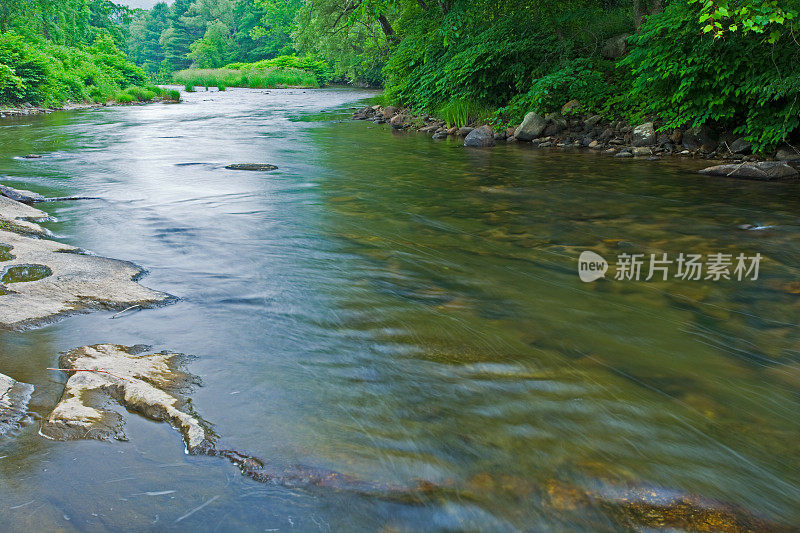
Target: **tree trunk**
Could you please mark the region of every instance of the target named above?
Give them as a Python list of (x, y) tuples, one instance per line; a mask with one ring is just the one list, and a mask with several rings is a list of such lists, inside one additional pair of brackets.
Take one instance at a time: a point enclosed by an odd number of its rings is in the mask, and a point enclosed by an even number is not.
[(396, 35), (394, 30), (387, 18), (381, 14), (377, 19), (384, 34), (388, 40), (392, 41), (396, 41)]

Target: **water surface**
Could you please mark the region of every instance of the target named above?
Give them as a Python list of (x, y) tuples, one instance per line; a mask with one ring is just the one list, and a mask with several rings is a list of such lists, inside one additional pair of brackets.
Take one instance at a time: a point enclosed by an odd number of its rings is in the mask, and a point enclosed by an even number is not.
[[(617, 160), (593, 153), (559, 153), (512, 145), (468, 151), (457, 143), (348, 120), (348, 108), (371, 94), (354, 90), (233, 90), (185, 94), (184, 104), (95, 109), (0, 122), (0, 171), (6, 184), (52, 196), (96, 196), (102, 199), (40, 205), (58, 220), (44, 224), (62, 241), (107, 256), (133, 261), (150, 271), (142, 284), (180, 297), (176, 304), (110, 319), (112, 312), (76, 315), (34, 331), (0, 333), (0, 372), (36, 386), (31, 410), (46, 417), (60, 396), (65, 376), (51, 371), (61, 351), (93, 343), (143, 344), (196, 356), (188, 366), (205, 384), (193, 394), (193, 409), (213, 425), (221, 443), (283, 465), (300, 464), (334, 470), (366, 480), (410, 484), (420, 478), (454, 489), (416, 506), (342, 491), (263, 485), (247, 479), (223, 459), (185, 456), (180, 436), (167, 426), (127, 414), (129, 442), (51, 442), (39, 436), (36, 422), (0, 442), (0, 521), (9, 530), (388, 530), (618, 530), (621, 524), (603, 509), (554, 503), (553, 482), (588, 488), (597, 480), (655, 485), (737, 504), (779, 522), (800, 523), (800, 378), (799, 187), (696, 176), (700, 163)], [(576, 270), (578, 255), (589, 248), (613, 260), (618, 253), (760, 253), (764, 256), (758, 281), (580, 282)], [(224, 170), (229, 163), (271, 163), (280, 169), (267, 173)], [(737, 229), (741, 223), (775, 226), (763, 232)], [(45, 156), (37, 160), (14, 159), (32, 152)]]

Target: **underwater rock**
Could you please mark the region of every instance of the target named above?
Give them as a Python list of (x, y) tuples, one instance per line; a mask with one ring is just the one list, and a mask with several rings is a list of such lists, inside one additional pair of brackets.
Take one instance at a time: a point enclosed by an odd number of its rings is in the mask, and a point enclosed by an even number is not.
[(275, 170), (279, 167), (270, 164), (252, 163), (240, 163), (238, 164), (231, 164), (226, 166), (225, 168), (231, 170), (256, 171), (268, 171)]
[(8, 431), (14, 429), (27, 415), (27, 407), (33, 391), (33, 386), (25, 383), (21, 383), (14, 380), (7, 376), (0, 374), (0, 438), (5, 435)]
[(119, 413), (108, 409), (108, 404), (113, 402), (153, 420), (167, 422), (182, 434), (188, 451), (193, 453), (211, 446), (211, 435), (206, 428), (206, 424), (187, 409), (187, 401), (181, 394), (198, 383), (198, 379), (182, 370), (186, 356), (173, 353), (160, 353), (140, 355), (144, 348), (105, 344), (77, 348), (68, 352), (60, 358), (61, 369), (66, 369), (71, 375), (67, 381), (61, 399), (42, 426), (42, 435), (57, 440), (93, 439), (104, 440), (126, 440), (123, 419)]

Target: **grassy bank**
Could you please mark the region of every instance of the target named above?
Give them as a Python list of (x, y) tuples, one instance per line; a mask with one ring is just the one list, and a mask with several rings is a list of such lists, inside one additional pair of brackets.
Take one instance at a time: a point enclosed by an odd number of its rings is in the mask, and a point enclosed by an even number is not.
[(231, 63), (221, 68), (213, 69), (187, 69), (179, 71), (173, 74), (173, 81), (177, 84), (189, 86), (224, 87), (274, 88), (284, 86), (309, 87), (319, 87), (328, 83), (331, 77), (331, 73), (326, 63), (308, 58), (292, 56), (281, 56), (276, 58), (250, 63)]

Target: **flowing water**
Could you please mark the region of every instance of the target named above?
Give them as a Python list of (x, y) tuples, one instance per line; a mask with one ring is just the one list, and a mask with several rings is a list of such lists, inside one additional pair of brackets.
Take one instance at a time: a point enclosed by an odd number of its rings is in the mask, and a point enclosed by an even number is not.
[[(0, 171), (6, 184), (52, 196), (95, 196), (101, 199), (39, 204), (58, 220), (44, 223), (60, 240), (103, 255), (135, 262), (150, 272), (141, 283), (181, 298), (172, 305), (111, 318), (113, 312), (82, 313), (32, 331), (0, 333), (0, 372), (36, 387), (30, 409), (45, 417), (61, 396), (65, 375), (51, 371), (62, 351), (93, 343), (139, 344), (194, 355), (189, 367), (204, 383), (192, 396), (194, 410), (212, 425), (222, 446), (242, 450), (281, 466), (301, 464), (380, 483), (413, 485), (419, 478), (449, 489), (410, 504), (351, 491), (254, 483), (223, 459), (185, 455), (180, 435), (167, 426), (127, 414), (128, 442), (53, 442), (40, 437), (36, 420), (0, 442), (0, 521), (3, 530), (231, 530), (273, 531), (354, 530), (617, 530), (624, 524), (603, 506), (553, 496), (553, 486), (582, 490), (601, 480), (680, 491), (729, 502), (781, 523), (800, 524), (800, 331), (796, 325), (800, 308), (800, 187), (796, 184), (768, 184), (697, 176), (698, 162), (619, 160), (592, 153), (556, 153), (511, 144), (480, 151), (347, 118), (349, 108), (372, 94), (355, 90), (234, 90), (185, 94), (184, 103), (65, 112), (0, 122)], [(616, 256), (622, 253), (760, 253), (764, 257), (757, 281), (610, 280)], [(578, 256), (584, 249), (598, 252), (613, 264), (607, 279), (584, 284), (577, 275)], [(225, 171), (227, 163), (277, 164), (274, 172)], [(774, 227), (753, 231), (738, 229), (742, 223)], [(17, 158), (33, 151), (45, 157), (34, 161)]]

